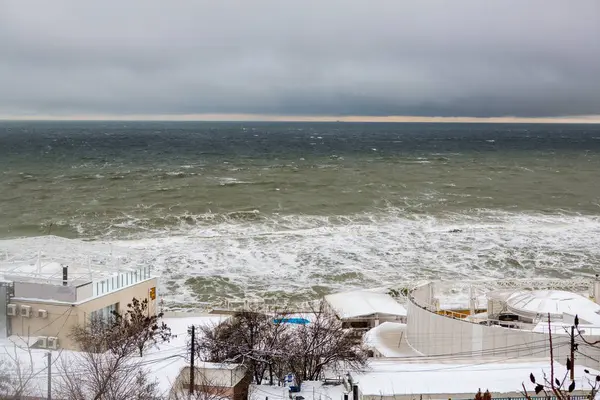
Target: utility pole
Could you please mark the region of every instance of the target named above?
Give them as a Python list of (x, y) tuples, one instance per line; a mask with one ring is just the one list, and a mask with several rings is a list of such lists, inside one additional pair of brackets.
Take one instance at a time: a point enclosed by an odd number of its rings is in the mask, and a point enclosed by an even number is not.
[(51, 371), (52, 361), (51, 352), (48, 352), (47, 354), (48, 370), (47, 391), (48, 391), (47, 395), (47, 399), (50, 400), (52, 399), (51, 390)]
[(194, 394), (195, 376), (194, 360), (195, 356), (195, 327), (196, 326), (192, 325), (191, 330), (191, 346), (190, 367), (190, 388), (189, 390), (190, 394)]
[(575, 364), (574, 360), (575, 358), (575, 336), (574, 332), (575, 328), (574, 326), (571, 326), (571, 344), (570, 348), (571, 354), (571, 364), (570, 377), (571, 381), (574, 381), (575, 377), (574, 371), (575, 369)]

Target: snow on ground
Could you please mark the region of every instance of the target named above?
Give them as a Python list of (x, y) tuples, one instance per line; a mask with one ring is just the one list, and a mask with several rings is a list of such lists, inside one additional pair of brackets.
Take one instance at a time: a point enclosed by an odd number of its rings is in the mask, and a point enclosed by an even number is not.
[(407, 324), (391, 322), (384, 322), (366, 333), (364, 337), (364, 341), (367, 346), (377, 351), (384, 357), (417, 357), (421, 355), (417, 353), (407, 344), (405, 333), (406, 325)]
[[(549, 376), (549, 360), (538, 359), (529, 361), (519, 360), (508, 362), (483, 360), (466, 363), (437, 362), (429, 363), (427, 358), (414, 362), (396, 360), (372, 359), (368, 367), (364, 372), (353, 374), (353, 378), (358, 382), (364, 395), (411, 394), (474, 394), (479, 388), (496, 393), (520, 392), (522, 382), (528, 384), (530, 372), (540, 379), (545, 371)], [(215, 325), (229, 317), (214, 315), (192, 316), (165, 318), (165, 322), (170, 326), (175, 336), (171, 341), (148, 351), (142, 359), (142, 365), (147, 368), (151, 379), (156, 379), (162, 392), (168, 391), (183, 367), (187, 365), (188, 327), (192, 325), (199, 326)], [(19, 348), (8, 339), (1, 339), (0, 344), (0, 359), (18, 358), (22, 364), (35, 374), (30, 385), (33, 395), (46, 396), (46, 363), (48, 350)], [(300, 393), (307, 400), (341, 400), (344, 390), (344, 385), (324, 385), (319, 382), (305, 382)], [(279, 399), (288, 398), (288, 388), (274, 386), (252, 385), (250, 400)], [(77, 356), (77, 352), (65, 350), (52, 350), (53, 375), (58, 377), (58, 367), (64, 357)], [(403, 324), (390, 324), (381, 324), (378, 328), (384, 337), (389, 328), (395, 334), (388, 338), (395, 344), (395, 335), (403, 329)], [(576, 366), (577, 389), (587, 387), (587, 379), (581, 366)], [(561, 377), (565, 371), (565, 367), (556, 363), (556, 374)], [(399, 353), (389, 353), (401, 357), (410, 356), (391, 346), (391, 351), (399, 351)], [(589, 370), (594, 376), (600, 372)]]
[[(194, 325), (198, 327), (215, 325), (229, 318), (229, 316), (216, 315), (190, 316), (186, 315), (185, 317), (164, 318), (164, 322), (169, 326), (174, 337), (169, 343), (160, 344), (157, 348), (153, 348), (147, 351), (142, 358), (141, 365), (148, 370), (150, 379), (158, 382), (160, 391), (164, 393), (169, 390), (184, 366), (188, 365), (188, 327)], [(26, 341), (18, 339), (0, 339), (0, 361), (7, 361), (18, 360), (26, 375), (32, 377), (28, 385), (31, 395), (47, 397), (47, 349), (27, 349)], [(52, 355), (52, 375), (57, 378), (60, 373), (58, 366), (71, 357), (76, 357), (80, 354), (75, 351), (59, 349), (51, 351)], [(12, 371), (12, 376), (16, 378), (16, 373)], [(79, 371), (71, 371), (75, 374)]]
[[(479, 388), (495, 393), (505, 393), (518, 392), (522, 390), (521, 384), (525, 381), (526, 387), (531, 387), (529, 380), (530, 373), (541, 379), (545, 373), (550, 377), (550, 360), (544, 360), (525, 362), (485, 362), (466, 364), (435, 364), (431, 363), (417, 364), (408, 364), (399, 362), (378, 360), (370, 363), (369, 370), (364, 373), (353, 375), (354, 379), (359, 382), (360, 389), (364, 395), (441, 394), (475, 394)], [(589, 388), (587, 377), (582, 366), (576, 366), (575, 372), (577, 389)], [(556, 377), (563, 377), (566, 371), (565, 366), (555, 362)], [(590, 370), (593, 375), (599, 372)]]
[[(171, 329), (171, 334), (174, 336), (169, 343), (165, 343), (151, 349), (144, 355), (143, 360), (144, 365), (148, 368), (150, 376), (158, 382), (160, 391), (165, 392), (169, 390), (179, 374), (182, 368), (189, 365), (188, 352), (188, 342), (190, 338), (188, 335), (188, 330), (193, 324), (197, 327), (210, 326), (215, 326), (229, 318), (229, 316), (217, 315), (206, 315), (193, 317), (189, 316), (181, 317), (170, 317), (162, 319)], [(200, 334), (200, 329), (196, 329), (196, 334)]]
[[(541, 380), (544, 372), (550, 376), (549, 360), (540, 360), (525, 362), (485, 362), (466, 364), (403, 363), (391, 360), (373, 360), (366, 372), (352, 374), (353, 380), (359, 384), (362, 395), (377, 396), (408, 395), (455, 395), (459, 398), (471, 398), (479, 389), (497, 394), (519, 393), (522, 389), (523, 381), (528, 389), (534, 389), (528, 378), (531, 372)], [(303, 382), (302, 391), (293, 395), (301, 395), (307, 400), (339, 400), (343, 398), (344, 385), (325, 385), (321, 382)], [(251, 385), (249, 400), (282, 399), (289, 398), (287, 387), (260, 385)], [(576, 367), (576, 390), (589, 389), (588, 379), (583, 367)], [(556, 375), (562, 377), (566, 371), (565, 366), (555, 363)], [(597, 371), (589, 370), (594, 375)]]

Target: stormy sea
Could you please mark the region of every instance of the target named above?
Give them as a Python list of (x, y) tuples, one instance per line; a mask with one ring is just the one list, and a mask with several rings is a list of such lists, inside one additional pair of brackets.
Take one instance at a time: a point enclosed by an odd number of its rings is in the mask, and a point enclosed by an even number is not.
[(51, 234), (88, 241), (107, 242), (134, 250), (140, 262), (150, 263), (161, 276), (162, 293), (167, 301), (181, 304), (260, 296), (268, 298), (309, 299), (340, 289), (381, 286), (412, 279), (469, 279), (515, 277), (556, 277), (593, 276), (600, 269), (600, 125), (279, 123), (145, 122), (4, 122), (0, 122), (0, 240), (13, 241), (17, 238)]

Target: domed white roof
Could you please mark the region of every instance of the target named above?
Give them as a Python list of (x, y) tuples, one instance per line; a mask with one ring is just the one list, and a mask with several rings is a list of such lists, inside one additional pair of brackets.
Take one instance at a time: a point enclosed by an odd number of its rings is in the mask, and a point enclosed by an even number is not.
[(523, 291), (517, 292), (508, 297), (506, 304), (509, 311), (518, 315), (533, 318), (537, 316), (544, 316), (550, 313), (551, 317), (562, 319), (563, 314), (585, 314), (600, 312), (600, 306), (587, 298), (575, 293), (565, 291), (551, 290), (540, 290), (538, 291)]

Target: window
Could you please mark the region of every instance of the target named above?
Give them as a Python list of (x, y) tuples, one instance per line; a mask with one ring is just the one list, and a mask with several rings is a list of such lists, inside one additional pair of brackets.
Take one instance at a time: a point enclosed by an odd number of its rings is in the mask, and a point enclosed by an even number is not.
[(90, 319), (93, 320), (100, 320), (105, 322), (109, 320), (109, 319), (112, 315), (114, 311), (117, 311), (119, 307), (119, 303), (115, 303), (106, 307), (93, 311), (90, 315)]

